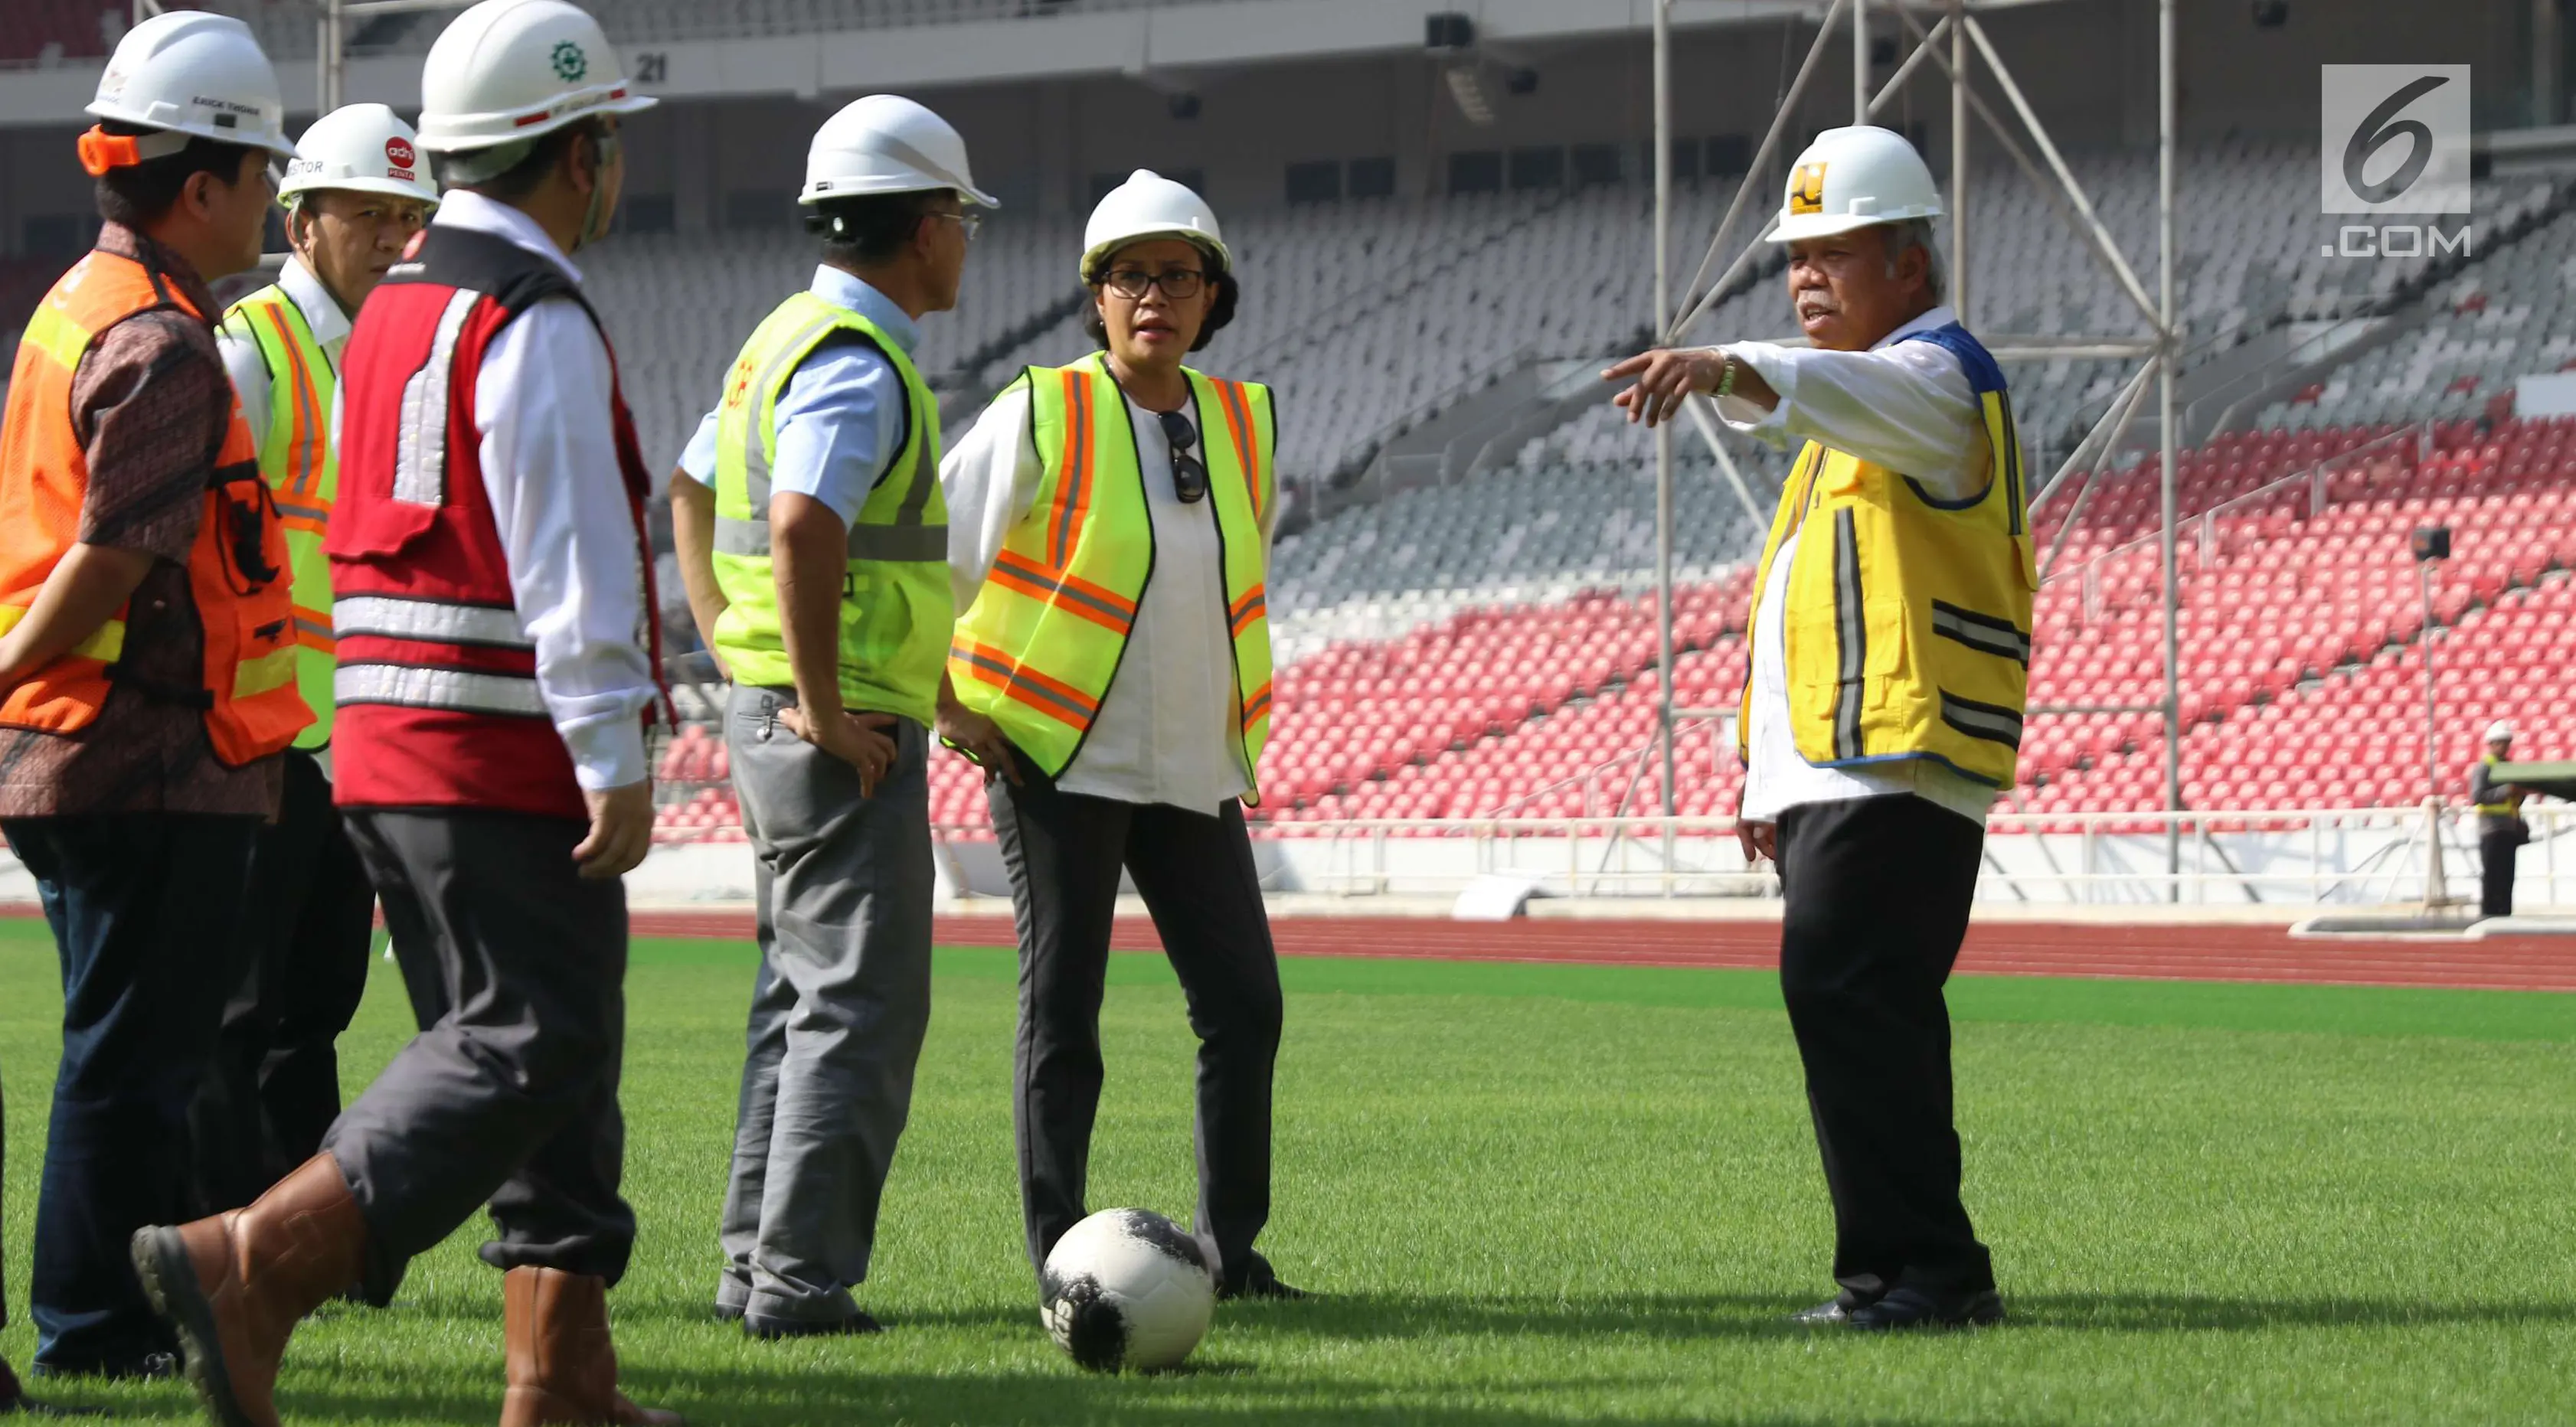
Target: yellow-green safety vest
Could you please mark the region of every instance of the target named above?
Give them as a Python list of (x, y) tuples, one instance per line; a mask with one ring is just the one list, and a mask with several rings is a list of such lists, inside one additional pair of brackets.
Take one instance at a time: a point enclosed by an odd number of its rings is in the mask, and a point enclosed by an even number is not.
[(803, 359), (835, 334), (851, 333), (874, 348), (899, 376), (907, 396), (906, 436), (849, 528), (840, 623), (839, 680), (846, 707), (899, 714), (928, 726), (935, 718), (939, 683), (955, 613), (947, 562), (947, 511), (938, 476), (940, 442), (936, 400), (899, 343), (868, 318), (807, 291), (788, 298), (755, 330), (727, 375), (718, 417), (713, 564), (728, 606), (716, 625), (714, 645), (737, 684), (792, 687), (773, 570), (769, 511), (777, 436), (776, 405)]
[[(1811, 441), (1802, 449), (1783, 493), (1756, 575), (1757, 606), (1781, 543), (1798, 534), (1781, 610), (1790, 719), (1798, 753), (1812, 765), (1848, 767), (1928, 758), (1995, 789), (2013, 785), (2024, 721), (2037, 575), (2018, 437), (2002, 372), (1988, 352), (1954, 323), (1906, 338), (1934, 342), (1958, 356), (1982, 408), (1987, 481), (1976, 495), (1958, 500), (1939, 499), (1911, 477)], [(1749, 682), (1738, 724), (1741, 752), (1752, 715)]]
[(2523, 795), (2514, 793), (2500, 793), (2508, 785), (2495, 780), (2490, 770), (2508, 760), (2489, 754), (2481, 757), (2481, 768), (2488, 771), (2478, 791), (2484, 792), (2489, 798), (2501, 797), (2501, 801), (2480, 802), (2474, 805), (2474, 811), (2482, 817), (2519, 820)]
[[(1032, 406), (1032, 435), (1044, 471), (1030, 514), (1008, 533), (987, 581), (958, 623), (949, 665), (958, 700), (997, 722), (1013, 744), (1051, 777), (1060, 776), (1079, 753), (1119, 667), (1143, 592), (1154, 571), (1155, 540), (1133, 425), (1123, 393), (1099, 354), (1062, 368), (1030, 368), (1023, 376)], [(1237, 697), (1226, 714), (1238, 731), (1246, 779), (1257, 803), (1258, 766), (1270, 729), (1272, 664), (1266, 613), (1267, 549), (1260, 530), (1275, 497), (1275, 425), (1270, 392), (1262, 385), (1215, 380), (1186, 369), (1220, 545), (1223, 588), (1205, 594), (1226, 601)]]
[(274, 283), (239, 299), (226, 313), (221, 327), (231, 337), (256, 343), (269, 375), (269, 420), (257, 460), (280, 514), (290, 559), (297, 685), (315, 720), (293, 741), (296, 748), (314, 750), (328, 745), (334, 715), (333, 680), (336, 661), (329, 562), (322, 546), (336, 493), (337, 461), (329, 430), (337, 373), (294, 299)]

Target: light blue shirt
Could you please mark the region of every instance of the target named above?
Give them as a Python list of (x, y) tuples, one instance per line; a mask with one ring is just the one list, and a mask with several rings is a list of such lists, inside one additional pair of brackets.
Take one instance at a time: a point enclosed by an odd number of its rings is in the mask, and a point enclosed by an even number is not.
[[(865, 343), (843, 333), (817, 347), (799, 365), (776, 405), (777, 433), (772, 475), (773, 490), (804, 494), (829, 508), (849, 526), (894, 458), (904, 435), (906, 392), (891, 364)], [(859, 278), (827, 265), (818, 267), (809, 291), (826, 301), (852, 310), (876, 324), (909, 355), (918, 344), (918, 330), (912, 319), (890, 299)], [(710, 410), (687, 445), (679, 464), (688, 477), (711, 489), (715, 483), (718, 413)]]

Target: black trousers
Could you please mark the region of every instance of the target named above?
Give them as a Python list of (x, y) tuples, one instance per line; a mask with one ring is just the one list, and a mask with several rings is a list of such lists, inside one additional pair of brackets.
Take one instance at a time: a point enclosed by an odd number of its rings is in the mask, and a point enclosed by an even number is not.
[(198, 1185), (203, 1208), (210, 1213), (244, 1205), (313, 1155), (342, 1107), (335, 1042), (359, 1009), (368, 976), (375, 893), (332, 800), (332, 786), (313, 754), (291, 749), (282, 757), (283, 787), (278, 820), (258, 832), (234, 952), (239, 979), (224, 1010), (213, 1066), (192, 1109)]
[(2518, 822), (2512, 829), (2481, 830), (2479, 842), (2482, 876), (2482, 916), (2503, 917), (2512, 915), (2519, 848), (2528, 838)]
[(438, 1019), (404, 1048), (332, 1128), (325, 1142), (349, 1183), (371, 1231), (369, 1281), (384, 1282), (487, 1204), (497, 1234), (480, 1252), (496, 1268), (538, 1266), (617, 1280), (625, 1269), (634, 1240), (635, 1218), (620, 1194), (624, 1132), (617, 1095), (624, 1031), (627, 912), (622, 882), (581, 880), (570, 855), (587, 829), (573, 820), (459, 810), (409, 812), (369, 809), (349, 812), (347, 826), (377, 887), (397, 957), (436, 977), (446, 1003)]
[(1015, 1119), (1028, 1252), (1039, 1269), (1057, 1240), (1084, 1216), (1088, 1153), (1104, 1076), (1098, 1025), (1122, 866), (1146, 902), (1184, 992), (1190, 1025), (1198, 1037), (1196, 1145), (1200, 1190), (1195, 1227), (1215, 1240), (1228, 1286), (1240, 1283), (1269, 1212), (1273, 1074), (1284, 1014), (1276, 958), (1241, 809), (1230, 800), (1215, 817), (1164, 805), (1140, 805), (1062, 792), (1022, 759), (1025, 783), (988, 785), (997, 838), (1013, 887), (1020, 952)]
[(1953, 1120), (1950, 1030), (1943, 988), (1964, 939), (1982, 849), (1983, 829), (1952, 812), (1908, 794), (1791, 807), (1779, 819), (1777, 860), (1783, 884), (1782, 987), (1806, 1074), (1811, 1110), (1836, 1219), (1833, 1275), (1853, 1298), (1866, 1301), (1902, 1285), (1944, 1296), (1993, 1288), (1992, 1266), (1961, 1202), (1961, 1151)]
[(122, 1372), (175, 1345), (150, 1308), (131, 1269), (127, 1240), (143, 1225), (183, 1222), (192, 1206), (189, 1112), (211, 1058), (229, 979), (222, 949), (238, 916), (257, 817), (142, 813), (9, 820), (7, 839), (35, 879), (59, 955), (64, 993), (62, 1055), (54, 1088), (35, 1218), (30, 1298), (37, 1339), (34, 1366), (63, 1373)]

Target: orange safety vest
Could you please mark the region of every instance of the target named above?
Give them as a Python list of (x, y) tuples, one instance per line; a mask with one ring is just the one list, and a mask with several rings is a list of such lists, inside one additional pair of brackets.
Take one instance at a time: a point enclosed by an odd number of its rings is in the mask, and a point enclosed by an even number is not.
[[(0, 439), (0, 631), (24, 619), (54, 569), (76, 542), (89, 475), (86, 448), (71, 419), (73, 382), (81, 358), (116, 324), (145, 312), (171, 308), (205, 320), (188, 299), (131, 257), (93, 250), (60, 279), (28, 322), (16, 357)], [(202, 685), (198, 690), (137, 689), (144, 697), (179, 698), (202, 706), (214, 753), (235, 767), (282, 750), (313, 717), (298, 693), (288, 551), (280, 519), (259, 470), (256, 449), (237, 403), (208, 481), (203, 515), (187, 564), (194, 603), (204, 631)], [(127, 611), (123, 607), (98, 630), (0, 696), (0, 725), (69, 735), (95, 722), (116, 681), (127, 632)]]

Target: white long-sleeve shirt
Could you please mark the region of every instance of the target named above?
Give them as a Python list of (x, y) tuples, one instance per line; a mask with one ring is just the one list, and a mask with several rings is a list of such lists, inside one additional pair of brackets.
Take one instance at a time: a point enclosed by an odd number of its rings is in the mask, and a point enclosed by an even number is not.
[[(1957, 356), (1934, 342), (1902, 340), (1910, 335), (1957, 322), (1945, 305), (1903, 324), (1867, 352), (1826, 351), (1747, 342), (1724, 348), (1757, 373), (1780, 398), (1770, 413), (1739, 397), (1718, 403), (1727, 424), (1778, 447), (1805, 438), (1911, 476), (1941, 499), (1963, 499), (1983, 488), (1991, 472), (1981, 404)], [(1838, 769), (1810, 764), (1796, 748), (1787, 687), (1783, 609), (1798, 534), (1783, 539), (1756, 600), (1746, 743), (1749, 763), (1741, 814), (1748, 821), (1775, 822), (1787, 807), (1897, 793), (1914, 794), (1983, 826), (1995, 791), (1928, 759)]]
[[(350, 317), (298, 257), (289, 255), (280, 272), (277, 284), (296, 306), (336, 376), (352, 326)], [(272, 415), (272, 377), (258, 343), (218, 328), (217, 341), (222, 359), (238, 395), (255, 447), (265, 447)], [(330, 434), (336, 437), (336, 385)]]
[[(588, 315), (571, 299), (542, 300), (502, 328), (487, 348), (476, 384), (475, 419), (483, 484), (495, 517), (523, 627), (535, 646), (536, 681), (547, 710), (566, 744), (582, 788), (596, 791), (633, 784), (650, 776), (640, 716), (657, 696), (649, 653), (642, 558), (616, 451), (611, 413), (612, 375), (608, 349)], [(495, 235), (555, 263), (578, 284), (582, 275), (532, 218), (518, 210), (466, 190), (450, 190), (432, 223)]]
[[(1166, 804), (1211, 815), (1252, 788), (1237, 728), (1238, 699), (1213, 498), (1185, 504), (1179, 500), (1158, 415), (1128, 401), (1154, 535), (1154, 563), (1122, 661), (1079, 753), (1057, 782), (1067, 792), (1139, 804)], [(1024, 386), (1014, 386), (995, 400), (941, 465), (950, 522), (950, 564), (957, 609), (970, 610), (1009, 532), (1032, 515), (1043, 469), (1033, 438), (1031, 401)], [(1263, 511), (1261, 536), (1267, 550), (1276, 501)], [(1202, 430), (1197, 448), (1204, 453), (1209, 436)]]

